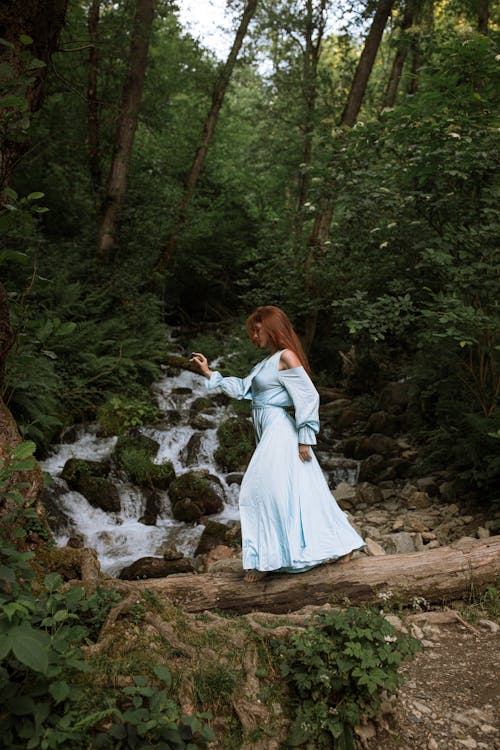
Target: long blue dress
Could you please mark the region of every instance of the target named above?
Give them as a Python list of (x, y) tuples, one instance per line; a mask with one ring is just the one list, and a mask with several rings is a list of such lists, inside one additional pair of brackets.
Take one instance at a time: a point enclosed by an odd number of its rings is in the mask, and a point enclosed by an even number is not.
[[(314, 445), (319, 428), (319, 396), (303, 366), (279, 371), (280, 350), (255, 366), (246, 378), (224, 377), (215, 370), (207, 382), (208, 391), (219, 388), (230, 397), (252, 399), (252, 415), (257, 445), (242, 481), (239, 500), (242, 536), (243, 568), (263, 571), (302, 572), (328, 560), (335, 560), (364, 545), (364, 541), (352, 527), (332, 495), (317, 459), (312, 452), (312, 460), (304, 462), (299, 459), (298, 444)], [(295, 419), (284, 409), (294, 406)]]

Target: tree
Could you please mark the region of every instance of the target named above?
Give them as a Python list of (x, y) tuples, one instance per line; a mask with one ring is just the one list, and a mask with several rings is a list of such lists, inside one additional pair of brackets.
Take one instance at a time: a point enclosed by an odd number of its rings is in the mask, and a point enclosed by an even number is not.
[(392, 107), (396, 101), (397, 93), (403, 70), (404, 64), (409, 50), (408, 37), (407, 33), (414, 23), (418, 10), (418, 4), (419, 0), (407, 0), (405, 5), (401, 22), (401, 32), (393, 62), (385, 95), (383, 102), (383, 107), (388, 108)]
[(99, 149), (99, 128), (97, 83), (98, 79), (98, 30), (100, 10), (100, 0), (92, 0), (88, 18), (88, 28), (90, 47), (88, 65), (87, 105), (88, 109), (88, 152), (89, 168), (96, 206), (98, 204), (101, 190), (102, 178)]
[(120, 210), (125, 196), (130, 160), (137, 126), (147, 64), (148, 51), (154, 14), (154, 0), (137, 0), (130, 50), (129, 64), (122, 91), (122, 100), (118, 122), (113, 156), (109, 173), (106, 192), (101, 209), (101, 217), (98, 230), (97, 249), (99, 260), (106, 262), (115, 244), (115, 237)]
[[(361, 107), (369, 79), (386, 24), (395, 0), (379, 0), (376, 10), (359, 59), (339, 125), (341, 129), (351, 128), (355, 123)], [(328, 241), (333, 215), (335, 196), (335, 181), (327, 176), (321, 197), (311, 233), (308, 240), (309, 250), (306, 261), (306, 293), (311, 302), (314, 295), (314, 278), (315, 256), (322, 251), (324, 243)], [(318, 311), (314, 301), (306, 317), (303, 341), (306, 351), (310, 349), (316, 330)]]
[(258, 0), (247, 0), (245, 7), (234, 41), (227, 59), (215, 83), (212, 98), (212, 103), (204, 124), (199, 145), (190, 169), (186, 177), (183, 193), (177, 208), (177, 216), (158, 264), (158, 271), (163, 272), (168, 265), (176, 249), (178, 238), (187, 220), (189, 206), (197, 185), (216, 125), (230, 79), (249, 24), (255, 13)]

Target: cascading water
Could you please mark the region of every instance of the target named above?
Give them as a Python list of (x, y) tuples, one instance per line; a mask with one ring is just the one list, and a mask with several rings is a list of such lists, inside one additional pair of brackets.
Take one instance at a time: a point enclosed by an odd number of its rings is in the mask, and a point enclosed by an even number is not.
[[(40, 465), (52, 477), (55, 502), (67, 521), (55, 532), (56, 544), (66, 546), (71, 536), (79, 535), (83, 544), (96, 549), (103, 571), (116, 576), (122, 568), (142, 557), (163, 554), (162, 550), (172, 546), (187, 556), (193, 555), (204, 528), (204, 524), (190, 525), (173, 519), (167, 490), (159, 493), (160, 507), (155, 526), (147, 525), (139, 521), (145, 514), (146, 498), (142, 490), (124, 479), (120, 474), (111, 476), (120, 496), (121, 512), (108, 513), (91, 505), (83, 495), (70, 489), (60, 475), (67, 460), (73, 458), (102, 461), (112, 456), (117, 437), (99, 437), (99, 424), (93, 424), (79, 429), (75, 442), (59, 444), (51, 455)], [(169, 422), (141, 428), (140, 432), (160, 444), (154, 463), (172, 462), (177, 476), (188, 471), (204, 470), (219, 478), (224, 495), (224, 506), (222, 512), (210, 518), (222, 522), (239, 519), (238, 500), (239, 484), (234, 474), (222, 475), (213, 458), (217, 443), (216, 431), (219, 423), (233, 414), (230, 405), (220, 405), (214, 399), (209, 407), (197, 414), (204, 421), (203, 430), (191, 425), (193, 413), (190, 407), (197, 398), (207, 396), (204, 377), (184, 370), (173, 376), (168, 370), (163, 378), (153, 386), (160, 409), (165, 415), (174, 414), (176, 424)], [(357, 467), (343, 458), (330, 453), (318, 455), (329, 480), (356, 483)], [(195, 449), (189, 450), (190, 442), (196, 437)]]

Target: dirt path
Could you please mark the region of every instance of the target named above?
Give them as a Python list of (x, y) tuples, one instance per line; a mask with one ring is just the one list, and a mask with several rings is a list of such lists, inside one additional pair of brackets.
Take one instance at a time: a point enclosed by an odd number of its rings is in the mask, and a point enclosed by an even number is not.
[(422, 640), (424, 648), (405, 669), (405, 683), (393, 703), (385, 706), (387, 710), (378, 723), (376, 736), (372, 725), (366, 728), (365, 747), (370, 750), (460, 750), (465, 749), (500, 750), (500, 631), (494, 632), (495, 625), (476, 625), (477, 635), (459, 622), (444, 625), (420, 624), (420, 633), (414, 633)]

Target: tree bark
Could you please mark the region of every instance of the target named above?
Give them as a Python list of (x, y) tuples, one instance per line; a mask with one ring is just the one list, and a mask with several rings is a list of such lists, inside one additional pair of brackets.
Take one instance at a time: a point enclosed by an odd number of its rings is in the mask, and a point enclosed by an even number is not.
[(401, 26), (401, 34), (398, 43), (383, 103), (383, 108), (389, 108), (393, 107), (396, 100), (397, 93), (404, 65), (408, 52), (408, 43), (405, 32), (412, 26), (414, 20), (416, 9), (416, 0), (408, 0), (405, 6)]
[(312, 160), (315, 110), (317, 95), (317, 78), (320, 50), (326, 22), (324, 14), (327, 0), (321, 0), (320, 4), (316, 38), (314, 38), (314, 21), (312, 0), (306, 0), (305, 31), (305, 37), (306, 43), (303, 58), (303, 79), (302, 84), (304, 107), (304, 116), (302, 128), (303, 134), (303, 152), (301, 161), (302, 165), (298, 178), (297, 203), (294, 231), (295, 248), (301, 248), (304, 218), (304, 205), (308, 195), (310, 180), (309, 168)]
[(484, 35), (488, 35), (489, 13), (489, 4), (488, 0), (478, 0), (478, 32)]
[(395, 0), (380, 0), (378, 5), (358, 63), (345, 107), (340, 122), (341, 126), (352, 127), (355, 123), (360, 110), (368, 82), (387, 21)]
[(92, 0), (88, 18), (88, 27), (90, 46), (88, 66), (87, 106), (88, 122), (88, 150), (89, 168), (96, 207), (99, 205), (102, 182), (102, 173), (100, 164), (99, 143), (99, 126), (97, 86), (99, 53), (98, 46), (98, 30), (100, 10), (100, 0)]
[(214, 131), (232, 73), (249, 24), (255, 13), (258, 0), (247, 0), (245, 8), (229, 55), (216, 81), (212, 97), (212, 104), (204, 124), (200, 142), (190, 170), (186, 178), (183, 193), (177, 208), (177, 217), (157, 267), (158, 271), (163, 272), (169, 264), (176, 250), (178, 238), (186, 223), (189, 205), (196, 188)]
[(113, 156), (108, 179), (106, 193), (101, 209), (101, 218), (98, 230), (97, 249), (99, 259), (106, 263), (115, 245), (115, 237), (120, 211), (126, 191), (130, 160), (136, 131), (145, 78), (149, 45), (154, 13), (154, 0), (137, 0), (132, 36), (128, 69), (123, 86), (122, 99)]
[[(388, 600), (409, 602), (415, 597), (422, 597), (430, 603), (438, 603), (470, 596), (472, 591), (477, 593), (496, 580), (500, 567), (500, 535), (482, 540), (462, 540), (449, 546), (415, 553), (374, 557), (360, 557), (346, 564), (325, 564), (305, 573), (291, 575), (279, 574), (269, 575), (260, 582), (248, 584), (238, 574), (189, 574), (126, 583), (129, 590), (150, 589), (161, 594), (188, 612), (199, 612), (214, 609), (237, 614), (259, 611), (274, 613), (290, 612), (311, 605), (348, 601), (352, 604), (369, 604), (382, 605)], [(124, 589), (124, 582), (119, 581), (117, 587)], [(115, 585), (108, 578), (108, 585)]]

